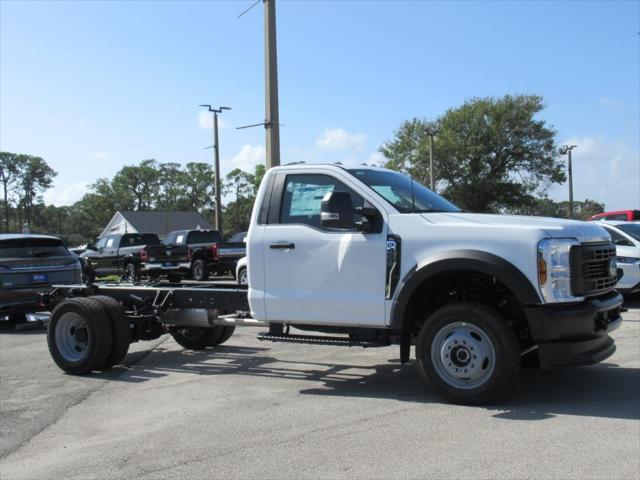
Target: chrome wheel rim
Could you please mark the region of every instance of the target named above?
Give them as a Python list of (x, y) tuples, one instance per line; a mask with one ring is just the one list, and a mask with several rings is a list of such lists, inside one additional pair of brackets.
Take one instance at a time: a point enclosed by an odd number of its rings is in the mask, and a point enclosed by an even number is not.
[(239, 283), (242, 285), (246, 285), (248, 284), (247, 269), (243, 269), (240, 271), (239, 278)]
[(199, 280), (201, 280), (203, 276), (203, 272), (202, 263), (200, 262), (196, 262), (193, 267), (193, 275), (194, 279)]
[(489, 380), (495, 369), (495, 360), (496, 356), (494, 347), (488, 335), (480, 328), (472, 323), (464, 322), (454, 322), (440, 329), (434, 337), (431, 346), (431, 362), (438, 376), (449, 385), (459, 389), (471, 389), (479, 387)]
[(135, 268), (133, 264), (128, 264), (125, 271), (125, 281), (130, 282), (134, 282), (135, 280)]
[(81, 360), (87, 355), (89, 343), (89, 336), (86, 324), (81, 316), (74, 312), (69, 312), (62, 315), (58, 321), (56, 328), (55, 335), (57, 350), (66, 361), (77, 362)]

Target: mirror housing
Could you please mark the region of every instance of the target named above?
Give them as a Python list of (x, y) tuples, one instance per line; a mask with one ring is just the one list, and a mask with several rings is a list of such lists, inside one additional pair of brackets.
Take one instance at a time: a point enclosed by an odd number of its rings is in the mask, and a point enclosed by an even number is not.
[(321, 223), (322, 227), (343, 230), (349, 230), (354, 228), (354, 210), (350, 193), (346, 192), (328, 192), (323, 198), (321, 204)]

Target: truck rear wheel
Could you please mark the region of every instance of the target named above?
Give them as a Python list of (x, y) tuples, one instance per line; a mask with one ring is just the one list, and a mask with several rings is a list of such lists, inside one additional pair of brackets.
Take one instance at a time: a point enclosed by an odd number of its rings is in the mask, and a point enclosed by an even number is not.
[(111, 352), (112, 338), (112, 333), (109, 320), (102, 304), (97, 300), (89, 298), (74, 298), (65, 301), (56, 306), (51, 315), (47, 333), (47, 340), (50, 353), (55, 362), (61, 369), (70, 374), (79, 375), (95, 370), (101, 369)]
[(224, 327), (220, 326), (216, 326), (212, 327), (173, 327), (170, 332), (175, 341), (185, 349), (194, 350), (200, 350), (210, 346), (214, 346), (223, 333)]
[(417, 366), (422, 377), (433, 385), (441, 396), (450, 401), (462, 404), (482, 404), (496, 399), (516, 377), (520, 364), (518, 343), (515, 334), (501, 315), (483, 304), (461, 302), (443, 307), (430, 315), (421, 328), (416, 347)]
[(125, 267), (122, 279), (125, 282), (134, 283), (138, 281), (139, 280), (139, 276), (134, 263), (128, 263)]
[(110, 353), (101, 368), (103, 370), (108, 369), (117, 364), (121, 363), (128, 351), (131, 341), (131, 333), (128, 321), (124, 307), (117, 301), (113, 298), (103, 295), (97, 295), (89, 298), (99, 301), (103, 306), (105, 312), (109, 320), (112, 336), (112, 345)]
[(191, 269), (191, 275), (193, 280), (199, 281), (203, 281), (208, 279), (209, 275), (208, 269), (206, 263), (203, 259), (197, 259), (192, 262)]

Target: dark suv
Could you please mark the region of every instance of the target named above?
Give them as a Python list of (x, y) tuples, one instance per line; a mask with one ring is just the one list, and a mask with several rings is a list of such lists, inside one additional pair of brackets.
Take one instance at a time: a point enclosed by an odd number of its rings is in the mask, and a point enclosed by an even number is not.
[(44, 306), (38, 304), (38, 294), (50, 290), (52, 284), (82, 284), (81, 273), (81, 265), (79, 259), (66, 248), (61, 240), (55, 237), (42, 235), (12, 234), (0, 234), (0, 317), (7, 316), (11, 318), (16, 316), (43, 310)]

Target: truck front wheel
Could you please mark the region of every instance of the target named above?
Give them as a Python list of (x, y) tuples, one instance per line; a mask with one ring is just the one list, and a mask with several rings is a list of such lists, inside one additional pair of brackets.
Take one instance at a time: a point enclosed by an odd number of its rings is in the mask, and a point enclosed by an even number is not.
[(518, 342), (514, 333), (505, 320), (499, 313), (482, 304), (459, 302), (441, 308), (428, 317), (420, 331), (416, 346), (417, 365), (421, 376), (432, 384), (440, 395), (452, 402), (463, 404), (482, 404), (496, 399), (509, 385), (517, 375), (520, 363)]

